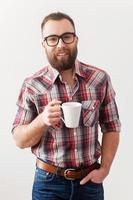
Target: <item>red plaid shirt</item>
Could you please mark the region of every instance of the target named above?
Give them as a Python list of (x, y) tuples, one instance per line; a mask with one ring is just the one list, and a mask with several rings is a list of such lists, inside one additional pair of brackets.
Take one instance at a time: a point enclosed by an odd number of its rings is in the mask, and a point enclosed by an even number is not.
[(18, 107), (18, 111), (13, 125), (13, 128), (19, 125), (28, 124), (37, 117), (36, 116), (44, 110), (46, 105), (53, 99), (57, 99), (63, 102), (72, 101), (82, 102), (82, 111), (80, 120), (79, 127), (74, 129), (67, 128), (62, 121), (55, 127), (51, 127), (46, 131), (38, 144), (32, 147), (32, 151), (36, 156), (45, 161), (57, 166), (64, 167), (73, 167), (86, 166), (90, 165), (96, 161), (100, 157), (101, 153), (101, 149), (100, 144), (98, 140), (98, 130), (99, 124), (104, 135), (105, 133), (113, 131), (120, 131), (120, 124), (119, 117), (115, 100), (115, 93), (112, 87), (110, 79), (106, 72), (93, 66), (87, 65), (76, 60), (75, 65), (75, 73), (74, 77), (75, 83), (73, 89), (65, 82), (63, 82), (58, 72), (50, 66), (47, 66), (34, 75), (26, 79), (23, 84), (17, 103)]

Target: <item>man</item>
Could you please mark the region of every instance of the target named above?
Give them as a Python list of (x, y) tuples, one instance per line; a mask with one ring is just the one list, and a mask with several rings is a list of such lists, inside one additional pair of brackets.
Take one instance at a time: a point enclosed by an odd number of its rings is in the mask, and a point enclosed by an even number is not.
[[(92, 66), (84, 64), (77, 60), (77, 49), (78, 39), (73, 21), (68, 15), (59, 12), (52, 13), (44, 18), (41, 26), (43, 39), (42, 44), (48, 59), (49, 65), (45, 67), (35, 74), (24, 81), (18, 100), (18, 111), (13, 126), (13, 136), (18, 147), (23, 148), (31, 147), (33, 152), (37, 158), (36, 163), (36, 169), (32, 195), (32, 200), (43, 200), (45, 199), (56, 200), (60, 199), (65, 200), (73, 199), (80, 200), (104, 200), (103, 181), (109, 173), (112, 162), (116, 153), (119, 141), (120, 123), (117, 108), (115, 101), (115, 93), (112, 87), (110, 79), (108, 74), (102, 70)], [(60, 107), (61, 103), (70, 101), (73, 101), (82, 103), (82, 111), (79, 126), (78, 128), (67, 128), (61, 119), (62, 114)], [(101, 146), (98, 140), (98, 127), (100, 124), (102, 135), (102, 139)], [(98, 163), (99, 157), (101, 162)]]

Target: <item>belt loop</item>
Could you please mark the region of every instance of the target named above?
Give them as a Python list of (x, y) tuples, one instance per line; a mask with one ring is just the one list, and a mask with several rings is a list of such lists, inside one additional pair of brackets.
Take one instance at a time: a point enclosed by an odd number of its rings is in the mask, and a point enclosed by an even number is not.
[(61, 171), (62, 171), (61, 167), (57, 166), (56, 173), (55, 174), (59, 176), (61, 176)]
[(81, 177), (84, 178), (88, 173), (87, 174), (87, 169), (82, 166), (84, 165), (80, 165), (79, 170), (80, 168), (81, 173)]

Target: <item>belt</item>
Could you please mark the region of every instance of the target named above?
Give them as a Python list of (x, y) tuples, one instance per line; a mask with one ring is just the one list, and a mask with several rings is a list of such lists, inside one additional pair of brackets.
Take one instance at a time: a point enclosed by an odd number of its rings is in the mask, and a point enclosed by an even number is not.
[(85, 168), (77, 168), (79, 169), (72, 168), (68, 168), (66, 169), (54, 166), (44, 162), (39, 159), (38, 158), (36, 163), (37, 167), (51, 173), (56, 174), (57, 174), (64, 177), (68, 180), (82, 179), (84, 177), (88, 174), (95, 169), (99, 169), (100, 168), (100, 164), (97, 162), (96, 162), (93, 164)]

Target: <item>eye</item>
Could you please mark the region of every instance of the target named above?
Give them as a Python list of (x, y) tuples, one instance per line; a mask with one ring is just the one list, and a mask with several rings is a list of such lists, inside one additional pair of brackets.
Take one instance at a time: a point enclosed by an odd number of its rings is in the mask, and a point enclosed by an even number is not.
[(52, 42), (56, 42), (58, 38), (55, 36), (51, 36), (47, 38), (47, 41)]
[(72, 38), (72, 35), (71, 34), (67, 34), (63, 36), (63, 39), (68, 39)]

